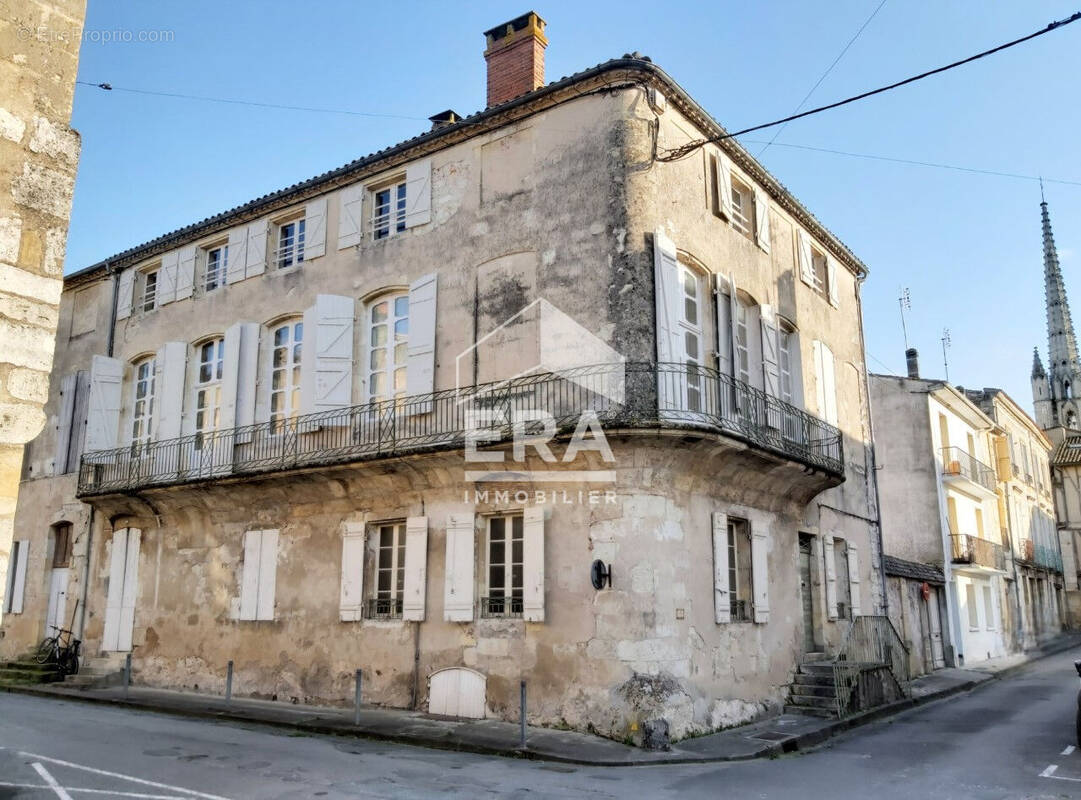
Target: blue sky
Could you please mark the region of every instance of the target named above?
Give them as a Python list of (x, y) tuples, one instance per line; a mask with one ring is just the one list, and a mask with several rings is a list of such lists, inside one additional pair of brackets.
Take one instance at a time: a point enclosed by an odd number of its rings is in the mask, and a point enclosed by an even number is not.
[[(465, 115), (484, 107), (483, 31), (528, 9), (519, 3), (204, 2), (88, 2), (87, 30), (171, 30), (172, 43), (83, 43), (79, 79), (132, 88), (386, 114), (404, 118), (307, 113), (217, 104), (77, 86), (72, 124), (84, 137), (65, 268), (74, 271), (136, 244), (426, 130), (428, 116), (449, 107)], [(1076, 78), (1081, 72), (1081, 22), (999, 55), (899, 90), (789, 125), (760, 160), (871, 267), (863, 300), (869, 368), (904, 373), (903, 343), (897, 301), (900, 286), (910, 287), (913, 308), (908, 318), (909, 342), (920, 349), (924, 375), (942, 377), (941, 330), (951, 329), (950, 379), (965, 386), (1001, 386), (1028, 409), (1032, 345), (1046, 349), (1039, 213), (1039, 186), (1034, 182), (865, 160), (779, 146), (784, 143), (1081, 181), (1078, 147), (1081, 113)], [(880, 2), (871, 0), (819, 3), (571, 2), (544, 0), (533, 8), (548, 21), (547, 78), (551, 80), (636, 49), (662, 66), (731, 131), (789, 114)], [(873, 88), (1029, 33), (1076, 10), (1069, 2), (887, 2), (811, 99), (808, 108)], [(1076, 309), (1081, 309), (1081, 186), (1045, 185), (1065, 277)], [(748, 138), (768, 140), (770, 130)], [(762, 145), (744, 142), (756, 154)]]

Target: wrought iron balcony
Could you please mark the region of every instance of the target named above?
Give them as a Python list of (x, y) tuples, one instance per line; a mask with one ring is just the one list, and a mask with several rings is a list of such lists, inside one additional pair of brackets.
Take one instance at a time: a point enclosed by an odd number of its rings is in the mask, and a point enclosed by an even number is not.
[(327, 466), (464, 446), (474, 413), (486, 412), (487, 422), (477, 426), (506, 441), (512, 437), (512, 421), (525, 412), (542, 411), (552, 415), (559, 433), (573, 432), (583, 412), (593, 412), (605, 430), (628, 428), (683, 428), (718, 433), (840, 478), (844, 471), (842, 437), (838, 429), (797, 408), (715, 370), (691, 365), (642, 362), (584, 367), (559, 373), (532, 374), (501, 383), (480, 385), (348, 407), (298, 417), (84, 454), (80, 465), (78, 495), (82, 497), (312, 467)]
[(1015, 556), (1018, 562), (1026, 565), (1043, 568), (1062, 573), (1063, 567), (1061, 556), (1058, 549), (1051, 545), (1037, 543), (1029, 537), (1018, 540), (1018, 551)]
[(946, 447), (942, 449), (943, 465), (943, 475), (950, 477), (962, 478), (983, 488), (993, 494), (996, 490), (996, 477), (993, 469), (959, 447)]
[(1005, 552), (1001, 545), (982, 538), (961, 534), (954, 534), (950, 536), (951, 542), (951, 559), (953, 563), (968, 564), (1001, 571), (1005, 571)]

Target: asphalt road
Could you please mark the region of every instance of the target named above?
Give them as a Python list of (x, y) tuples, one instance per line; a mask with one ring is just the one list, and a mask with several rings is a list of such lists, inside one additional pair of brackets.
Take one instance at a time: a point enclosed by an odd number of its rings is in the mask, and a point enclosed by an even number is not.
[(974, 691), (849, 733), (814, 751), (773, 760), (700, 766), (590, 768), (453, 753), (359, 740), (294, 735), (276, 730), (197, 720), (0, 693), (0, 800), (8, 798), (300, 798), (560, 797), (617, 798), (875, 798), (1081, 798), (1081, 752), (1072, 748), (1078, 679), (1071, 664), (1081, 650), (1041, 660), (1007, 679), (992, 682)]

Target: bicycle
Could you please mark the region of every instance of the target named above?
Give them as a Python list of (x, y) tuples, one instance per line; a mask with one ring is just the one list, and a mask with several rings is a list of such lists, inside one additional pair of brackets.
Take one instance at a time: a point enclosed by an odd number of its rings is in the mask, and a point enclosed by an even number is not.
[[(72, 629), (57, 629), (56, 635), (47, 637), (39, 644), (35, 654), (35, 660), (40, 664), (55, 663), (63, 675), (74, 675), (78, 673), (81, 644), (81, 640), (74, 638)], [(76, 610), (72, 616), (72, 625), (78, 606), (76, 602)]]

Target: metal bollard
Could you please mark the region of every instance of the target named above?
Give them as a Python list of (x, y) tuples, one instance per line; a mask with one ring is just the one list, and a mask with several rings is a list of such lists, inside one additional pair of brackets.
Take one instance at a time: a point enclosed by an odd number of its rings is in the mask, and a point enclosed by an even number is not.
[(227, 673), (225, 695), (226, 706), (231, 705), (232, 686), (233, 680), (234, 662), (229, 659), (227, 666)]
[(527, 704), (526, 681), (522, 680), (520, 684), (520, 750), (527, 750), (526, 739), (526, 718)]
[(362, 687), (362, 669), (357, 669), (355, 673), (355, 692), (354, 715), (354, 725), (359, 726), (360, 722)]
[(124, 694), (125, 700), (129, 695), (129, 690), (131, 682), (132, 672), (132, 658), (131, 653), (127, 653), (125, 660), (124, 675)]

